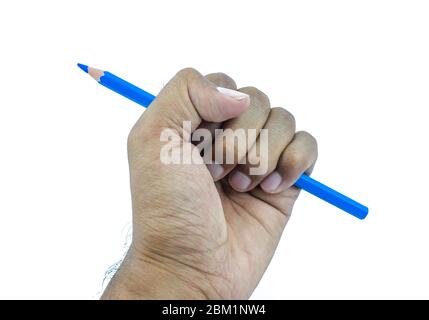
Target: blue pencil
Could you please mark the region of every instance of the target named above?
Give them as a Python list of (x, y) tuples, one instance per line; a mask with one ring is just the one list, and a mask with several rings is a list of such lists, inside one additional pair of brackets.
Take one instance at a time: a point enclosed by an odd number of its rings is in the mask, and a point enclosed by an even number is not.
[[(360, 219), (364, 219), (368, 213), (368, 208), (361, 204), (330, 188), (305, 174), (304, 174), (295, 182), (295, 186), (310, 193), (319, 198), (339, 208)], [(81, 69), (90, 75), (101, 84), (106, 87), (135, 102), (144, 107), (146, 107), (156, 98), (153, 95), (120, 78), (109, 72), (89, 67), (82, 64), (77, 64)]]

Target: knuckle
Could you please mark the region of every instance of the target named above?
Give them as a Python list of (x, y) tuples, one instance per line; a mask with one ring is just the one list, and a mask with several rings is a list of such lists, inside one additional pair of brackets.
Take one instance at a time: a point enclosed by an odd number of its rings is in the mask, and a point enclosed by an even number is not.
[(285, 109), (280, 107), (276, 107), (271, 109), (271, 113), (276, 117), (280, 118), (284, 121), (285, 119), (286, 121), (295, 123), (295, 119), (292, 113), (291, 113)]
[(243, 92), (249, 95), (253, 101), (254, 102), (253, 104), (258, 106), (261, 109), (269, 113), (270, 109), (270, 102), (268, 96), (263, 92), (255, 87), (249, 86), (250, 87), (245, 87), (240, 89), (239, 91)]
[(176, 75), (177, 78), (185, 80), (190, 80), (195, 78), (196, 77), (200, 76), (200, 73), (195, 69), (190, 67), (186, 67), (188, 68), (181, 69)]
[(260, 95), (263, 96), (267, 96), (264, 93), (255, 87), (251, 86), (247, 86), (240, 89), (241, 92), (244, 92), (252, 96), (254, 96), (256, 97)]
[(270, 118), (271, 118), (275, 121), (288, 127), (292, 127), (295, 128), (295, 124), (296, 124), (295, 118), (292, 113), (283, 108), (277, 107), (271, 109), (270, 114)]
[(207, 77), (210, 81), (215, 83), (217, 85), (225, 87), (233, 88), (235, 89), (236, 88), (236, 84), (234, 80), (229, 76), (227, 74), (220, 72), (216, 72), (218, 73), (214, 73), (207, 75)]
[(309, 133), (305, 131), (300, 131), (296, 133), (296, 136), (299, 136), (301, 139), (305, 139), (308, 144), (312, 146), (311, 147), (317, 150), (318, 146), (318, 145), (317, 141), (315, 137)]

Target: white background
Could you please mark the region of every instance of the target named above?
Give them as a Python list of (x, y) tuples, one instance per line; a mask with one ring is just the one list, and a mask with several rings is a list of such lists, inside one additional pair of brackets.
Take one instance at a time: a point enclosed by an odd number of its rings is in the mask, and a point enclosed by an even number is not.
[(335, 298), (429, 298), (429, 243), (428, 176), (429, 40), (429, 3), (425, 1), (360, 1), (88, 1), (1, 1), (0, 9), (0, 298), (98, 298), (105, 270), (121, 257), (131, 216), (126, 149), (126, 137), (131, 127), (143, 111), (141, 107), (99, 86), (75, 66), (79, 62), (106, 69), (156, 94), (179, 69), (192, 65), (203, 73), (222, 71), (231, 75), (240, 86), (251, 85), (258, 87), (269, 95), (273, 106), (284, 106), (296, 116), (298, 129), (310, 131), (319, 141), (320, 154), (314, 177), (369, 206), (370, 212), (366, 220), (360, 221), (303, 192), (270, 267), (252, 297), (256, 299)]

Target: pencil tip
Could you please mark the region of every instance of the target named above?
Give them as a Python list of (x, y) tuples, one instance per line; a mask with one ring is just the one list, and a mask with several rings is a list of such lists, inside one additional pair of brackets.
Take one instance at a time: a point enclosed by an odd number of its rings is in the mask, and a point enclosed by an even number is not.
[(87, 66), (83, 64), (77, 63), (79, 64), (77, 64), (79, 68), (83, 70), (84, 72), (88, 73), (88, 66)]

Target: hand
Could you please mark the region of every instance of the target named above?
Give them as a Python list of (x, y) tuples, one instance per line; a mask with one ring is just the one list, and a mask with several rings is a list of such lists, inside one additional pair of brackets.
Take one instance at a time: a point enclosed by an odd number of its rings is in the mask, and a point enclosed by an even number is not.
[[(203, 76), (193, 69), (183, 69), (171, 80), (144, 113), (130, 132), (128, 143), (133, 211), (133, 241), (124, 261), (104, 293), (103, 298), (191, 299), (196, 298), (223, 299), (244, 299), (250, 297), (270, 262), (299, 192), (293, 185), (302, 173), (311, 171), (317, 158), (317, 145), (315, 139), (306, 132), (295, 132), (294, 116), (282, 108), (270, 108), (269, 97), (254, 87), (237, 89), (232, 78), (220, 73)], [(268, 138), (266, 142), (260, 137), (255, 137), (257, 150), (268, 149), (266, 156), (261, 152), (259, 161), (267, 160), (268, 171), (258, 175), (250, 175), (251, 164), (237, 164), (239, 158), (250, 160), (251, 155), (236, 146), (232, 149), (220, 143), (213, 145), (214, 150), (221, 148), (234, 153), (234, 164), (204, 164), (198, 150), (189, 139), (190, 132), (182, 132), (183, 121), (190, 121), (193, 128), (207, 128), (212, 131), (216, 128), (268, 129)], [(161, 133), (166, 127), (177, 131), (181, 139), (181, 148), (190, 147), (197, 156), (193, 164), (165, 164), (160, 161), (160, 151), (166, 143), (160, 141)]]

